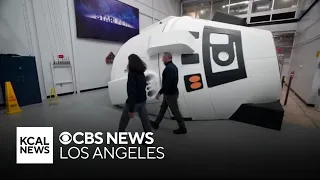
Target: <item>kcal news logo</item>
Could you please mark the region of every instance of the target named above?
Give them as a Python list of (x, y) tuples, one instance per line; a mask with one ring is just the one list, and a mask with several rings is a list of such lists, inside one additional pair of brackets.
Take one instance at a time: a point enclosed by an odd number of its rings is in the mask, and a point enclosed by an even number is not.
[(19, 164), (53, 164), (53, 127), (17, 127), (16, 138), (16, 156), (16, 163)]
[[(165, 156), (164, 151), (164, 147), (147, 146), (145, 152), (140, 145), (153, 145), (154, 141), (153, 134), (152, 132), (145, 133), (115, 132), (116, 133), (88, 132), (76, 132), (71, 134), (70, 132), (63, 132), (59, 134), (60, 147), (56, 147), (56, 151), (59, 148), (60, 160), (76, 159), (80, 159), (84, 160), (89, 159), (164, 159)], [(16, 164), (53, 164), (53, 150), (54, 152), (53, 143), (53, 127), (17, 127), (16, 145)]]

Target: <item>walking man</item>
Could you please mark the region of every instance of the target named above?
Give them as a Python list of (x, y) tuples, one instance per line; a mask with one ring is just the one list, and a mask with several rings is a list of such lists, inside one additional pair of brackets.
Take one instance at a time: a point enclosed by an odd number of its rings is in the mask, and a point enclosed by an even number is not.
[(173, 131), (174, 134), (186, 134), (187, 130), (182, 116), (179, 109), (178, 102), (179, 93), (177, 85), (178, 85), (178, 68), (173, 64), (172, 59), (172, 54), (167, 52), (165, 52), (162, 60), (166, 67), (165, 68), (162, 74), (162, 86), (161, 90), (160, 90), (157, 95), (156, 97), (158, 100), (163, 93), (163, 99), (160, 111), (155, 121), (150, 121), (151, 125), (154, 129), (158, 129), (161, 122), (168, 107), (168, 105), (170, 109), (178, 124), (179, 128)]

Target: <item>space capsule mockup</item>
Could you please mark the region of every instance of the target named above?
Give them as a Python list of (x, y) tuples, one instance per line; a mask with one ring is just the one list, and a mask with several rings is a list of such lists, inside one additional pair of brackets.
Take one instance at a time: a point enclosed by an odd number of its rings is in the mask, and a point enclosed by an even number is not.
[[(179, 80), (178, 87), (180, 92), (178, 101), (181, 112), (184, 118), (195, 120), (228, 119), (234, 117), (235, 119), (248, 118), (240, 115), (253, 110), (260, 105), (263, 108), (263, 104), (270, 104), (279, 103), (281, 92), (280, 76), (276, 51), (272, 35), (269, 31), (230, 24), (212, 21), (197, 19), (190, 17), (169, 17), (142, 30), (139, 35), (132, 38), (123, 45), (118, 52), (115, 58), (111, 74), (111, 80), (108, 85), (109, 89), (110, 98), (113, 105), (117, 105), (124, 104), (127, 97), (126, 91), (127, 73), (125, 69), (128, 62), (128, 56), (133, 53), (138, 55), (147, 64), (148, 68), (146, 72), (148, 83), (147, 89), (148, 103), (160, 102), (154, 98), (161, 87), (161, 76), (162, 72), (165, 67), (161, 60), (163, 52), (171, 52), (173, 55), (173, 61), (179, 70)], [(267, 121), (258, 119), (249, 121), (258, 121), (255, 123), (250, 122), (248, 123), (269, 127), (268, 122), (259, 123), (259, 121)], [(274, 108), (267, 107), (259, 111), (270, 114), (269, 110)], [(248, 109), (245, 105), (259, 105)]]

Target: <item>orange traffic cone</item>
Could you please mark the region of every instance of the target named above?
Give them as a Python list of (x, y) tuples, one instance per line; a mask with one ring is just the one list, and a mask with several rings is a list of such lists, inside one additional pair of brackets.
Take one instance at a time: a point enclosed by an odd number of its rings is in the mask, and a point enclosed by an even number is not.
[(18, 103), (12, 86), (11, 82), (6, 82), (5, 85), (5, 89), (6, 105), (6, 113), (9, 114), (13, 114), (21, 112), (21, 110)]

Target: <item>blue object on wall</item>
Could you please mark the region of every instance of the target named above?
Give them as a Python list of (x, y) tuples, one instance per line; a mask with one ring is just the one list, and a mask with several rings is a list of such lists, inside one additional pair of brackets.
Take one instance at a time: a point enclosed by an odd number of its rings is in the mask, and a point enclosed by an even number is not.
[(38, 78), (37, 70), (36, 66), (35, 57), (29, 56), (18, 56), (4, 55), (0, 55), (0, 83), (3, 95), (5, 101), (5, 82), (10, 81), (14, 89), (19, 105), (22, 106), (39, 103), (43, 102), (42, 101)]
[(82, 38), (86, 38), (104, 40), (111, 41), (120, 42), (124, 43), (131, 38), (139, 34), (139, 9), (136, 8), (117, 0), (74, 0), (75, 11), (76, 19), (77, 37)]

